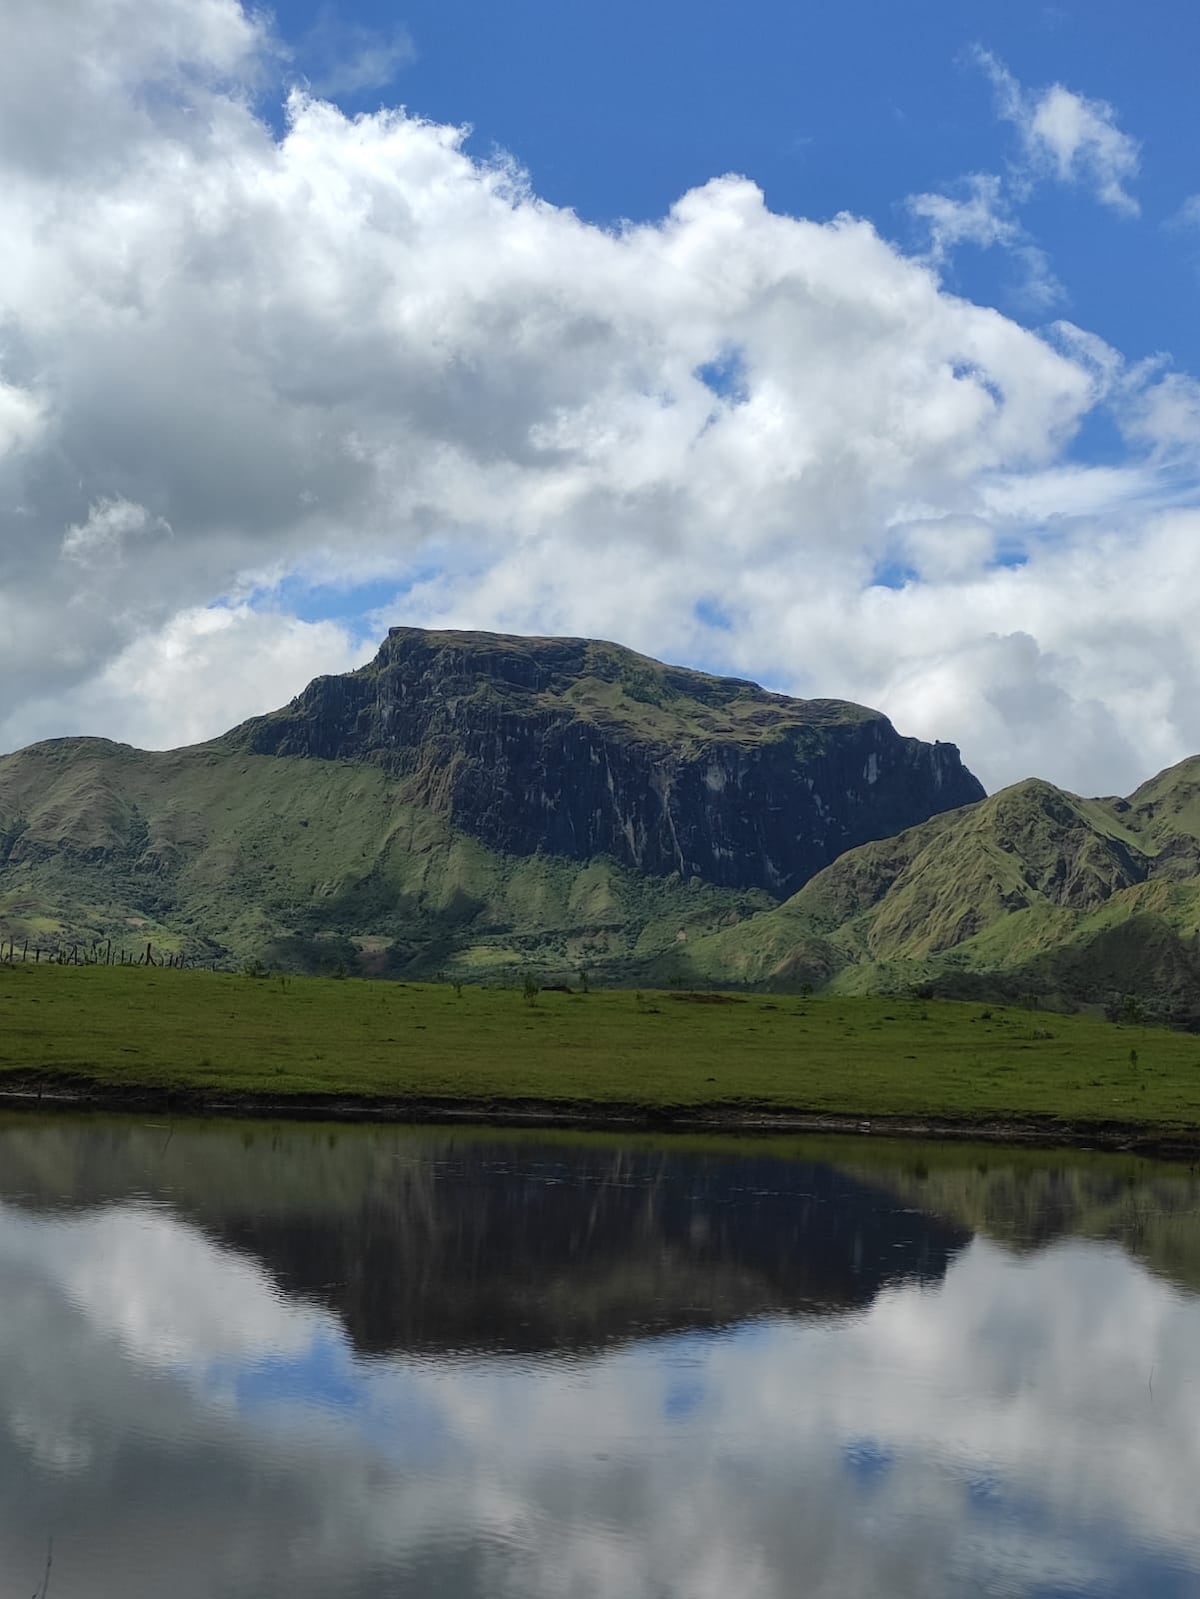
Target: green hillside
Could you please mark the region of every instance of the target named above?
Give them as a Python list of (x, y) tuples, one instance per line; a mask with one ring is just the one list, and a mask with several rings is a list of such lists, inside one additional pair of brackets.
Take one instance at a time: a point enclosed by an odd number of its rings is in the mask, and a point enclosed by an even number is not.
[(767, 894), (644, 876), (605, 859), (582, 863), (555, 856), (505, 856), (450, 827), (379, 768), (370, 764), (259, 756), (208, 746), (157, 754), (96, 740), (49, 742), (0, 761), (0, 840), (7, 843), (8, 862), (0, 876), (0, 932), (19, 946), (112, 941), (119, 950), (183, 951), (194, 961), (228, 964), (257, 959), (295, 971), (348, 968), (383, 976), (439, 971), (467, 977), (508, 973), (532, 962), (543, 977), (573, 976), (581, 967), (617, 979), (688, 932), (692, 937), (771, 905)]
[(807, 983), (845, 993), (924, 989), (937, 994), (1036, 1000), (1052, 1006), (1102, 1005), (1127, 995), (1167, 1019), (1185, 1022), (1200, 1014), (1200, 759), (1192, 759), (1157, 776), (1128, 799), (1083, 800), (1037, 779), (1013, 786), (979, 803), (941, 816), (890, 839), (849, 851), (778, 908), (737, 927), (687, 942), (685, 968), (692, 980), (726, 979), (753, 985), (792, 987)]

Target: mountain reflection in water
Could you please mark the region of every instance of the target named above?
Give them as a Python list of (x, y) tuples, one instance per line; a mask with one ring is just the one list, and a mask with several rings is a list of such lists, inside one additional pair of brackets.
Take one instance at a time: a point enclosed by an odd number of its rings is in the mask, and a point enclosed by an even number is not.
[(1129, 1161), (826, 1140), (729, 1144), (245, 1123), (152, 1125), (140, 1120), (16, 1118), (0, 1123), (0, 1594), (34, 1589), (48, 1536), (55, 1538), (55, 1599), (278, 1595), (639, 1596), (1200, 1595), (1200, 1222), (1200, 1189), (1191, 1173)]

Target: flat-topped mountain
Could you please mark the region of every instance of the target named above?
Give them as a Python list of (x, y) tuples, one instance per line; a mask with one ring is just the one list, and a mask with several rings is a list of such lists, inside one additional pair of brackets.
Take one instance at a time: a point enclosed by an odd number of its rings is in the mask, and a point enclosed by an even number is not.
[(664, 665), (609, 643), (397, 628), (361, 671), (318, 679), (289, 705), (201, 746), (151, 753), (93, 738), (53, 740), (0, 759), (0, 933), (17, 941), (102, 938), (303, 967), (336, 961), (381, 974), (455, 969), (481, 976), (528, 964), (567, 975), (581, 967), (634, 978), (657, 951), (769, 908), (850, 847), (886, 836), (983, 795), (953, 746), (902, 738), (882, 714), (834, 700), (795, 701), (745, 682)]
[(372, 762), (404, 782), (413, 798), (496, 850), (519, 855), (544, 852), (584, 861), (602, 855), (645, 874), (694, 878), (727, 887), (789, 894), (846, 849), (983, 797), (983, 788), (963, 766), (955, 746), (901, 737), (880, 713), (837, 700), (795, 700), (747, 682), (669, 666), (606, 642), (393, 628), (372, 664), (345, 676), (318, 678), (287, 708), (237, 728), (224, 742), (256, 753)]

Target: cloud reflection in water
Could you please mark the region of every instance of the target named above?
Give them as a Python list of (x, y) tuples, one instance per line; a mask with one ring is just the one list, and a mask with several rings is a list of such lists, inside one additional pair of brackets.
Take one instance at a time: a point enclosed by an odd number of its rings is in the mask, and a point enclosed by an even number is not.
[[(364, 1351), (326, 1296), (284, 1291), (272, 1262), (232, 1245), (263, 1169), (262, 1207), (270, 1210), (269, 1153), (259, 1148), (227, 1214), (175, 1183), (171, 1199), (79, 1201), (61, 1208), (10, 1199), (0, 1209), (0, 1568), (9, 1586), (35, 1576), (46, 1532), (54, 1532), (58, 1591), (93, 1598), (435, 1594), (450, 1599), (586, 1596), (788, 1599), (793, 1596), (1090, 1595), (1200, 1595), (1200, 1301), (1136, 1264), (1119, 1245), (1068, 1238), (1019, 1256), (982, 1237), (943, 1252), (941, 1274), (883, 1276), (861, 1303), (785, 1310), (785, 1279), (776, 1276), (762, 1311), (714, 1327), (700, 1304), (690, 1328), (675, 1305), (657, 1336), (585, 1340), (555, 1348), (402, 1346)], [(694, 1283), (639, 1211), (638, 1288), (623, 1295), (621, 1313)], [(805, 1238), (816, 1251), (855, 1204), (901, 1213), (883, 1183), (848, 1190)], [(589, 1292), (586, 1250), (573, 1276), (569, 1259), (546, 1260), (539, 1293)], [(670, 1156), (633, 1178), (663, 1213), (661, 1188), (679, 1174)], [(485, 1145), (437, 1177), (453, 1188), (500, 1158)], [(451, 1250), (439, 1292), (469, 1294), (472, 1278)], [(597, 1206), (591, 1157), (580, 1156), (578, 1194)], [(419, 1189), (427, 1226), (444, 1199), (436, 1185)], [(739, 1159), (711, 1155), (727, 1188)], [(507, 1204), (505, 1184), (488, 1187), (489, 1203)], [(356, 1170), (368, 1146), (350, 1147)]]

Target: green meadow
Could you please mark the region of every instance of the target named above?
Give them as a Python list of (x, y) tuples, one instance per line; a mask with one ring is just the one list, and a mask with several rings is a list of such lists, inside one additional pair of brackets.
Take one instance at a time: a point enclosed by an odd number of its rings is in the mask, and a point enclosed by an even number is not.
[(537, 1100), (580, 1109), (614, 1107), (738, 1114), (759, 1110), (989, 1122), (1035, 1117), (1072, 1128), (1101, 1122), (1200, 1132), (1200, 1038), (1162, 1030), (974, 1003), (843, 996), (756, 996), (616, 990), (535, 993), (507, 987), (434, 985), (130, 968), (17, 965), (0, 966), (0, 1090), (44, 1085), (177, 1091), (211, 1104), (312, 1095), (396, 1103), (448, 1098), (476, 1106)]

